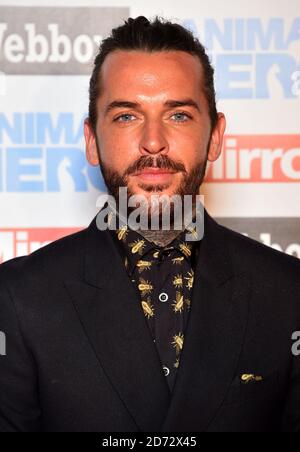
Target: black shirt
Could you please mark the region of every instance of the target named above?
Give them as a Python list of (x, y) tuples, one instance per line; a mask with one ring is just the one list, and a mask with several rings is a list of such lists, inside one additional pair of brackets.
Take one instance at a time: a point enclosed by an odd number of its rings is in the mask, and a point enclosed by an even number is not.
[(137, 232), (124, 225), (121, 229), (112, 232), (118, 245), (131, 281), (137, 285), (141, 298), (141, 305), (148, 324), (160, 358), (163, 371), (172, 392), (180, 360), (180, 355), (183, 349), (184, 339), (191, 304), (195, 265), (198, 253), (199, 241), (186, 241), (187, 231), (183, 231), (172, 243), (165, 247), (161, 247), (149, 241)]

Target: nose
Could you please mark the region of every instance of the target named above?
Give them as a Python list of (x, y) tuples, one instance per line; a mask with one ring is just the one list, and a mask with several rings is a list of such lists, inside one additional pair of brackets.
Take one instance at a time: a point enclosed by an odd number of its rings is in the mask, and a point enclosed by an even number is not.
[(141, 154), (146, 155), (151, 155), (164, 154), (168, 153), (169, 149), (168, 142), (164, 134), (163, 127), (158, 121), (152, 121), (145, 124), (142, 135), (140, 143), (140, 150)]

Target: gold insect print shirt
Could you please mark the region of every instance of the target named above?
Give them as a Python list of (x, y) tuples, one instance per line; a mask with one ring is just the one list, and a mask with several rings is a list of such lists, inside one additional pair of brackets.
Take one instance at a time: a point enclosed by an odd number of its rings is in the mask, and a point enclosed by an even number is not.
[(191, 303), (195, 267), (200, 241), (186, 241), (186, 231), (181, 232), (179, 236), (169, 245), (163, 248), (147, 240), (136, 231), (125, 226), (112, 233), (120, 247), (127, 271), (132, 282), (137, 285), (140, 295), (141, 308), (146, 318), (159, 354), (163, 371), (172, 392), (180, 362), (180, 356), (183, 349), (185, 334)]

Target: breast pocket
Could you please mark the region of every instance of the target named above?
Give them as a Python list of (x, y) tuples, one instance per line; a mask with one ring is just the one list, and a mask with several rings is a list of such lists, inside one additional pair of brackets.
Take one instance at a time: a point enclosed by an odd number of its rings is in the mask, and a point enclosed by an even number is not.
[[(269, 397), (273, 395), (275, 396), (279, 389), (279, 375), (278, 371), (266, 374), (257, 374), (251, 378), (250, 375), (252, 374), (240, 374), (236, 376), (231, 385), (227, 393), (226, 397), (224, 401), (224, 405), (239, 403), (242, 403), (247, 401), (261, 399)], [(248, 376), (248, 379), (244, 377)]]

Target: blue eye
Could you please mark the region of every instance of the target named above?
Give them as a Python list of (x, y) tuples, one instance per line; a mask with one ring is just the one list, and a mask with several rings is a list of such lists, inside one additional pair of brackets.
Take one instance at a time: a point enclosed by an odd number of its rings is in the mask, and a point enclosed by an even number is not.
[[(177, 117), (176, 122), (185, 122), (189, 120), (187, 119), (191, 119), (191, 116), (184, 112), (178, 112), (174, 114), (173, 113), (172, 117)], [(117, 122), (131, 122), (132, 118), (136, 118), (135, 117), (133, 114), (125, 113), (116, 118), (114, 121)]]
[(116, 118), (115, 121), (122, 122), (130, 122), (126, 120), (124, 121), (119, 120), (122, 118), (134, 117), (134, 115), (130, 114), (126, 113), (128, 114), (123, 114)]
[(182, 112), (178, 112), (173, 115), (171, 116), (175, 117), (174, 116), (176, 117), (177, 115), (177, 119), (179, 117), (183, 118), (181, 117), (186, 117), (181, 120), (179, 119), (180, 120), (176, 122), (185, 122), (189, 119), (191, 119), (191, 117), (186, 113)]

